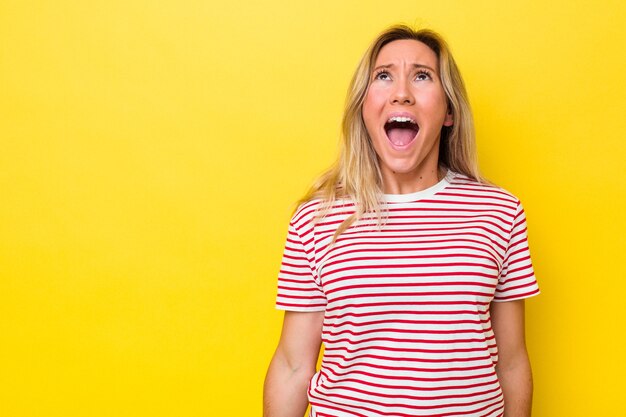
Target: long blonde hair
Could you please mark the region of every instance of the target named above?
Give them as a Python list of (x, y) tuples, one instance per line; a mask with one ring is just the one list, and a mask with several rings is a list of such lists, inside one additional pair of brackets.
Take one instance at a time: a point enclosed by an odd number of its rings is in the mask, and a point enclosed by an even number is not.
[(342, 132), (339, 156), (334, 164), (322, 174), (299, 202), (299, 204), (318, 198), (322, 200), (317, 213), (317, 218), (323, 218), (333, 204), (339, 199), (351, 201), (355, 207), (355, 212), (340, 224), (334, 236), (333, 241), (352, 224), (367, 214), (375, 216), (380, 226), (385, 216), (385, 208), (382, 201), (382, 177), (377, 155), (374, 149), (362, 116), (362, 110), (374, 64), (382, 47), (395, 40), (411, 39), (424, 43), (437, 55), (439, 66), (439, 74), (453, 118), (453, 125), (449, 127), (442, 127), (439, 151), (439, 166), (464, 174), (477, 181), (485, 182), (479, 174), (475, 147), (475, 136), (473, 119), (464, 83), (446, 42), (438, 33), (428, 29), (415, 30), (408, 26), (399, 24), (389, 27), (373, 40), (358, 65), (351, 81), (346, 99), (342, 124)]

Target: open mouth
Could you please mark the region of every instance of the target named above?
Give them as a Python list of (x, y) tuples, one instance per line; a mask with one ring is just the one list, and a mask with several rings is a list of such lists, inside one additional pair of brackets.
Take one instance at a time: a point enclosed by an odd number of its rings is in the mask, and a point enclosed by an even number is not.
[(385, 123), (384, 129), (389, 140), (395, 147), (404, 147), (410, 144), (416, 137), (420, 127), (414, 121), (407, 118), (393, 118)]

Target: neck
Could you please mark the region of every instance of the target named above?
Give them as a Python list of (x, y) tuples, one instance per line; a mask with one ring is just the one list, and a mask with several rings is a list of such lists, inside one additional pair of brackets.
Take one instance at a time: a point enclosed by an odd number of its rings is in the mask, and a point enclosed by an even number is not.
[(446, 169), (435, 164), (435, 166), (406, 173), (399, 173), (393, 172), (387, 173), (383, 173), (383, 189), (385, 194), (407, 194), (423, 190), (433, 186), (443, 179), (446, 174)]

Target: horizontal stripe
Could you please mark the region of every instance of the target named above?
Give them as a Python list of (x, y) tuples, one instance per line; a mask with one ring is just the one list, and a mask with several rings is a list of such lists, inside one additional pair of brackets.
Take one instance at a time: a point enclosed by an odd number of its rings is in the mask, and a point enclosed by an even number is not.
[(491, 326), (490, 303), (523, 299), (539, 294), (528, 246), (526, 217), (522, 205), (514, 195), (496, 186), (479, 183), (463, 175), (450, 172), (431, 192), (389, 197), (384, 205), (385, 217), (380, 228), (376, 218), (369, 214), (349, 227), (333, 242), (334, 233), (344, 220), (354, 213), (355, 205), (347, 200), (334, 201), (323, 218), (315, 218), (322, 202), (314, 200), (302, 204), (290, 220), (278, 279), (276, 307), (283, 310), (304, 311), (325, 311), (321, 337), (325, 348), (320, 370), (312, 377), (308, 393), (314, 417), (451, 416), (502, 417), (503, 397), (495, 366), (498, 361), (497, 339)]

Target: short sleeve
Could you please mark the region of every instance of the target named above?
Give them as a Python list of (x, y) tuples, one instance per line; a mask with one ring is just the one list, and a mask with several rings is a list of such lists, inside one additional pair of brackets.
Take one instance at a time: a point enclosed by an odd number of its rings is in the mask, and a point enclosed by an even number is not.
[[(289, 228), (278, 278), (278, 288), (276, 302), (276, 308), (280, 310), (299, 311), (303, 312), (324, 311), (326, 306), (326, 299), (325, 295), (315, 279), (313, 261), (313, 248), (310, 243), (313, 239), (305, 241), (292, 221)], [(313, 235), (312, 230), (308, 233)]]
[(502, 267), (493, 301), (498, 302), (510, 301), (532, 297), (540, 293), (537, 281), (535, 277), (534, 270), (531, 260), (528, 242), (526, 217), (524, 210), (519, 200), (518, 205), (515, 213)]

